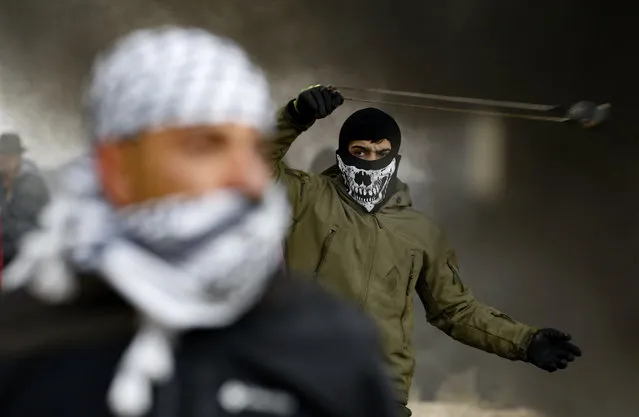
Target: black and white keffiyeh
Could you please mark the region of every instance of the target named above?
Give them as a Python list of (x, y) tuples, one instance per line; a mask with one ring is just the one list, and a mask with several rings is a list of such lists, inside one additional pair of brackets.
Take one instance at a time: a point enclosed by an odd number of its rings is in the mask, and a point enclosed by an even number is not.
[[(113, 412), (123, 417), (145, 414), (152, 404), (152, 385), (171, 376), (173, 371), (172, 341), (179, 332), (195, 327), (214, 328), (232, 324), (255, 304), (281, 261), (281, 245), (288, 227), (289, 209), (285, 193), (273, 183), (260, 202), (250, 201), (234, 190), (220, 190), (197, 198), (173, 197), (117, 210), (103, 198), (97, 177), (94, 157), (87, 153), (59, 171), (60, 186), (42, 213), (40, 228), (25, 237), (18, 257), (3, 274), (3, 292), (25, 287), (39, 298), (54, 303), (73, 299), (77, 286), (77, 272), (94, 272), (138, 309), (141, 319), (140, 329), (121, 359), (107, 399)], [(87, 98), (88, 117), (93, 140), (124, 140), (141, 131), (168, 126), (186, 126), (232, 122), (253, 126), (268, 135), (273, 127), (274, 114), (265, 78), (240, 48), (228, 41), (197, 29), (167, 28), (135, 32), (119, 42), (108, 53), (97, 60)]]
[(288, 226), (289, 212), (285, 192), (273, 185), (260, 204), (251, 202), (233, 191), (221, 191), (194, 199), (175, 198), (156, 202), (147, 206), (116, 211), (102, 199), (95, 183), (91, 157), (84, 157), (71, 164), (62, 174), (66, 187), (55, 194), (43, 213), (40, 229), (29, 234), (22, 243), (20, 255), (5, 272), (3, 283), (4, 292), (25, 286), (37, 297), (53, 303), (71, 299), (77, 286), (74, 275), (78, 272), (95, 272), (140, 311), (143, 324), (123, 359), (113, 385), (110, 400), (115, 412), (121, 415), (138, 415), (150, 406), (151, 384), (171, 375), (172, 353), (170, 344), (173, 335), (183, 330), (195, 327), (222, 327), (231, 324), (251, 308), (262, 294), (269, 278), (279, 266), (281, 243)]
[(207, 125), (229, 122), (253, 126), (269, 134), (274, 126), (275, 110), (271, 98), (267, 80), (260, 68), (253, 64), (243, 50), (231, 40), (213, 35), (202, 29), (166, 27), (168, 28), (140, 30), (129, 35), (118, 42), (106, 53), (98, 57), (94, 65), (92, 80), (85, 97), (86, 116), (90, 133), (95, 140), (121, 140), (145, 130), (173, 127)]

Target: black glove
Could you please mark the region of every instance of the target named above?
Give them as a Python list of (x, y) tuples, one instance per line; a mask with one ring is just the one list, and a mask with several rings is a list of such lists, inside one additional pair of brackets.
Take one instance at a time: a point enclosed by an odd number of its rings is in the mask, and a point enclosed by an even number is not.
[(308, 88), (302, 91), (297, 98), (291, 101), (288, 106), (289, 113), (295, 122), (303, 125), (307, 125), (311, 124), (318, 119), (324, 118), (328, 116), (338, 107), (344, 102), (344, 98), (337, 90), (329, 86), (317, 85)]
[(568, 334), (555, 329), (546, 328), (538, 331), (533, 337), (529, 345), (527, 352), (527, 361), (532, 364), (540, 368), (549, 372), (554, 372), (560, 369), (565, 369), (569, 362), (582, 355), (581, 351), (576, 345), (571, 342), (571, 336)]

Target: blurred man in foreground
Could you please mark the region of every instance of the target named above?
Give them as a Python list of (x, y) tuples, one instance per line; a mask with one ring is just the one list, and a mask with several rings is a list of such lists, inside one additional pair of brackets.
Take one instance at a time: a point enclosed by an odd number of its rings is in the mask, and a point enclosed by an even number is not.
[(407, 186), (397, 178), (402, 137), (400, 127), (390, 115), (376, 108), (361, 109), (349, 116), (340, 130), (335, 165), (319, 175), (292, 169), (284, 165), (283, 158), (296, 138), (320, 119), (329, 115), (345, 101), (337, 90), (324, 86), (314, 86), (304, 91), (280, 110), (278, 124), (279, 136), (272, 154), (272, 161), (279, 180), (286, 186), (293, 209), (294, 223), (287, 241), (286, 260), (291, 269), (312, 273), (315, 279), (335, 293), (359, 306), (377, 321), (387, 361), (393, 368), (398, 403), (404, 415), (412, 414), (406, 406), (415, 366), (412, 342), (413, 318), (413, 291), (417, 292), (425, 308), (428, 321), (458, 341), (508, 359), (525, 361), (549, 372), (563, 369), (581, 353), (568, 334), (554, 329), (541, 329), (526, 325), (489, 306), (478, 302), (460, 277), (456, 256), (443, 231), (428, 217), (412, 208), (412, 200)]
[(28, 232), (36, 228), (38, 215), (49, 200), (49, 193), (45, 183), (34, 163), (23, 158), (24, 149), (20, 136), (15, 133), (5, 133), (0, 136), (0, 178), (2, 182), (0, 189), (0, 216), (2, 227), (2, 248), (3, 264), (6, 268), (15, 257), (20, 239)]
[(170, 417), (243, 415), (260, 416), (392, 417), (395, 409), (377, 348), (374, 326), (356, 312), (301, 280), (291, 280), (280, 272), (280, 249), (290, 216), (285, 194), (273, 184), (262, 153), (263, 137), (273, 132), (273, 114), (266, 79), (237, 45), (198, 29), (141, 30), (123, 39), (96, 62), (86, 101), (93, 150), (61, 171), (64, 187), (44, 212), (41, 229), (27, 237), (19, 257), (5, 275), (4, 290), (9, 292), (0, 299), (0, 416), (9, 417), (165, 416)]

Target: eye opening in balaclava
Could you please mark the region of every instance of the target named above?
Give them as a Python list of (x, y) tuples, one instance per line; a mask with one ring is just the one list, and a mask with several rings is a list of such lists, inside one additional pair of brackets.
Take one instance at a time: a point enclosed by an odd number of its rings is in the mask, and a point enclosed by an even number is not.
[[(401, 143), (401, 131), (396, 121), (389, 115), (381, 110), (374, 108), (366, 108), (357, 111), (347, 118), (340, 131), (339, 138), (339, 147), (336, 153), (338, 167), (341, 171), (344, 182), (352, 199), (362, 206), (368, 212), (376, 211), (394, 194), (397, 178), (397, 170), (400, 159), (399, 150)], [(386, 139), (391, 143), (391, 151), (381, 159), (370, 161), (361, 159), (351, 154), (349, 150), (349, 145), (352, 141), (359, 140), (376, 141)]]

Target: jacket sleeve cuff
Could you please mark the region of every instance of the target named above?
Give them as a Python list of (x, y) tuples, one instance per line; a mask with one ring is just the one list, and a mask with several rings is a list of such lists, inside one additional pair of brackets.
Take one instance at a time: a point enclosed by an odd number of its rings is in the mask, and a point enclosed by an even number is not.
[(539, 330), (539, 329), (535, 328), (531, 328), (531, 329), (523, 340), (520, 346), (520, 350), (521, 360), (525, 362), (529, 362), (528, 357), (528, 351), (531, 343), (535, 336)]

